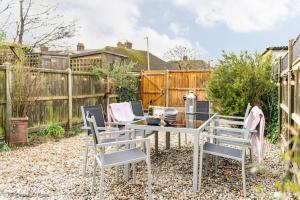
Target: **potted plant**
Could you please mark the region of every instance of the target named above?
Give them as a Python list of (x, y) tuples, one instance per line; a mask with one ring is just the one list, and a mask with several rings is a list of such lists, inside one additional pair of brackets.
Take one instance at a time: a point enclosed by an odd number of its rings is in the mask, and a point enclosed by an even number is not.
[(12, 50), (17, 57), (17, 61), (12, 65), (11, 69), (11, 80), (10, 91), (12, 110), (12, 116), (10, 120), (11, 124), (10, 130), (8, 134), (8, 140), (9, 144), (26, 144), (28, 139), (28, 114), (37, 99), (40, 95), (42, 83), (41, 84), (42, 79), (37, 69), (29, 68), (25, 67), (25, 55), (24, 48), (20, 46), (16, 45)]

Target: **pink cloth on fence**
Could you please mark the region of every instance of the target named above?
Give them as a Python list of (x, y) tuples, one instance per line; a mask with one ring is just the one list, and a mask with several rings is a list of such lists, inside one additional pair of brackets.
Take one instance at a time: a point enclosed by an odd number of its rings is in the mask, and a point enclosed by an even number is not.
[(122, 102), (124, 103), (115, 103), (109, 104), (108, 109), (108, 121), (111, 122), (116, 122), (129, 121), (133, 121), (135, 116), (134, 115), (131, 106), (131, 104), (127, 102)]
[(258, 161), (260, 164), (263, 160), (264, 154), (264, 137), (265, 121), (265, 117), (262, 111), (259, 107), (256, 106), (252, 108), (251, 112), (253, 113), (254, 119), (251, 125), (251, 130), (257, 130), (257, 132), (252, 135), (252, 141), (253, 143), (256, 147), (258, 155)]

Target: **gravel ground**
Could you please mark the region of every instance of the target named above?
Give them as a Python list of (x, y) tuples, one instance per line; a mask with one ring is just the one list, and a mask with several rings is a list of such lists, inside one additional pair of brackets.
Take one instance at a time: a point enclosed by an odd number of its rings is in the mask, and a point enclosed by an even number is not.
[[(21, 147), (17, 148), (10, 152), (0, 154), (0, 199), (97, 199), (99, 192), (99, 170), (95, 192), (91, 194), (92, 172), (93, 162), (89, 159), (86, 178), (80, 175), (84, 134), (80, 135), (58, 141), (51, 141), (34, 146)], [(192, 147), (191, 138), (188, 138), (188, 143), (180, 148), (177, 147), (177, 134), (172, 134), (171, 149), (165, 150), (165, 139), (164, 134), (160, 134), (159, 143), (159, 155), (151, 154), (153, 183), (152, 187), (154, 199), (243, 199), (242, 189), (241, 166), (238, 162), (221, 158), (217, 173), (209, 169), (209, 175), (202, 179), (203, 184), (201, 192), (197, 193), (192, 192)], [(265, 146), (266, 151), (264, 163), (256, 174), (251, 173), (251, 166), (248, 165), (246, 173), (247, 190), (249, 199), (272, 199), (275, 189), (274, 184), (279, 178), (283, 170), (283, 165), (280, 159), (280, 146), (271, 144), (267, 141)], [(107, 170), (105, 195), (105, 199), (146, 199), (147, 176), (144, 170), (144, 164), (140, 163), (137, 168), (137, 181), (135, 185), (131, 181), (127, 182), (121, 181), (117, 183), (113, 180), (114, 170)], [(154, 150), (154, 136), (151, 136), (152, 144)]]

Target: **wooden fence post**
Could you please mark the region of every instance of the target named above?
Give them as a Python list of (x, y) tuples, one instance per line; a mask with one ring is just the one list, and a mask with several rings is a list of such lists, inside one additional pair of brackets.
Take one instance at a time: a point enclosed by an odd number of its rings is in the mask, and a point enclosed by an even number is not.
[(68, 73), (68, 128), (71, 129), (72, 129), (72, 85), (73, 87), (72, 82), (72, 72), (71, 68), (69, 68), (67, 69)]
[(4, 64), (6, 71), (6, 130), (5, 139), (7, 143), (9, 138), (8, 134), (10, 134), (11, 124), (12, 111), (11, 94), (11, 88), (12, 74), (11, 65), (10, 63), (6, 63)]
[(169, 105), (169, 70), (166, 70), (166, 84), (165, 91), (166, 89), (165, 94), (165, 102), (166, 100), (165, 105), (167, 108)]
[(288, 139), (290, 139), (292, 120), (291, 116), (292, 114), (292, 98), (291, 100), (292, 94), (291, 81), (292, 75), (292, 71), (293, 55), (293, 39), (289, 40), (288, 49), (288, 82)]
[(279, 125), (278, 123), (279, 134), (281, 135), (282, 125), (281, 127), (282, 121), (282, 113), (281, 109), (282, 95), (281, 85), (282, 86), (281, 80), (282, 82), (281, 77), (281, 68), (282, 58), (280, 55), (279, 59), (278, 76), (277, 85), (278, 83), (278, 121)]

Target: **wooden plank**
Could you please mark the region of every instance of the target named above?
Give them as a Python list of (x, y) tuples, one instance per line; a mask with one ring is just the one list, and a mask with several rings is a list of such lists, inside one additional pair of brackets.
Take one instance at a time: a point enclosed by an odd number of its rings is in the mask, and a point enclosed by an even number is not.
[(284, 105), (285, 104), (280, 104), (281, 109), (285, 112), (288, 113), (289, 111), (289, 110), (288, 106)]
[(292, 114), (292, 120), (293, 118), (294, 122), (300, 126), (300, 115), (299, 115), (295, 113)]

